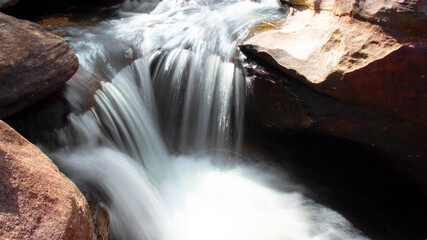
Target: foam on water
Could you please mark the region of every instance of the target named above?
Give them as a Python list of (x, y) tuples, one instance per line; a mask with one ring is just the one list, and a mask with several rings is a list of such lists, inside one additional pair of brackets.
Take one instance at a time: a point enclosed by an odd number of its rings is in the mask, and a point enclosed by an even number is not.
[[(83, 190), (103, 203), (110, 214), (113, 234), (116, 239), (235, 240), (282, 240), (365, 239), (338, 213), (314, 203), (296, 191), (288, 192), (275, 189), (272, 185), (290, 185), (275, 175), (233, 159), (228, 152), (239, 151), (243, 134), (244, 106), (246, 83), (237, 60), (237, 47), (247, 36), (253, 26), (259, 23), (284, 18), (285, 12), (275, 0), (253, 1), (221, 0), (166, 0), (162, 1), (127, 1), (121, 6), (118, 19), (102, 22), (97, 27), (67, 26), (57, 30), (62, 31), (80, 59), (80, 69), (66, 87), (67, 100), (76, 112), (69, 116), (70, 125), (57, 133), (63, 147), (52, 155), (58, 164)], [(95, 91), (93, 105), (87, 112), (82, 96), (99, 81), (101, 88)], [(201, 152), (214, 152), (214, 154), (201, 154)]]
[(224, 240), (261, 240), (265, 239), (278, 240), (316, 240), (349, 239), (362, 240), (366, 239), (340, 215), (334, 211), (314, 203), (297, 192), (282, 192), (269, 187), (271, 181), (279, 180), (276, 176), (241, 163), (230, 165), (223, 167), (219, 164), (214, 164), (215, 160), (211, 157), (199, 157), (185, 156), (173, 157), (171, 164), (172, 174), (156, 187), (149, 178), (142, 167), (126, 155), (110, 148), (97, 148), (89, 150), (78, 150), (71, 153), (57, 153), (55, 157), (60, 166), (81, 188), (90, 191), (96, 190), (103, 200), (110, 215), (113, 233), (116, 238), (127, 239)]

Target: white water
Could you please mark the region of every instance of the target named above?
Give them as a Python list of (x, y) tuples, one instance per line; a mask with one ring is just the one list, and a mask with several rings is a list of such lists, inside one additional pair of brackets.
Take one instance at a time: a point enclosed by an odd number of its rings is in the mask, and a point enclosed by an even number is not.
[[(64, 148), (52, 154), (60, 166), (78, 185), (103, 201), (110, 214), (113, 234), (118, 239), (228, 240), (279, 240), (365, 239), (338, 213), (316, 204), (296, 192), (283, 192), (270, 187), (281, 180), (276, 176), (235, 159), (227, 153), (239, 151), (242, 139), (245, 90), (245, 81), (236, 61), (237, 45), (245, 39), (251, 27), (263, 21), (272, 21), (284, 17), (283, 12), (275, 0), (257, 2), (224, 0), (220, 1), (163, 0), (142, 2), (128, 1), (122, 7), (119, 19), (104, 22), (95, 27), (67, 27), (61, 30), (70, 36), (70, 44), (79, 56), (81, 67), (78, 73), (68, 85), (67, 98), (77, 112), (69, 117), (70, 126), (58, 132)], [(94, 97), (96, 104), (89, 111), (83, 112), (81, 97), (94, 81), (103, 80)]]

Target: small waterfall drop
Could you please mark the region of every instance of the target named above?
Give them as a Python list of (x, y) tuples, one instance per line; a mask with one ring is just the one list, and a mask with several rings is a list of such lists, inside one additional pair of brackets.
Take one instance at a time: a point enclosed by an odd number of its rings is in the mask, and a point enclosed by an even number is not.
[[(52, 155), (59, 165), (80, 187), (97, 196), (105, 205), (111, 215), (113, 238), (118, 239), (165, 239), (188, 240), (203, 239), (232, 240), (339, 239), (365, 239), (338, 213), (313, 203), (297, 192), (282, 192), (271, 187), (271, 179), (279, 181), (274, 176), (233, 158), (229, 152), (238, 152), (242, 141), (246, 82), (237, 60), (237, 47), (248, 35), (252, 27), (259, 23), (282, 19), (285, 13), (276, 0), (248, 1), (226, 0), (164, 0), (160, 1), (125, 1), (115, 19), (103, 22), (96, 27), (68, 26), (57, 30), (64, 34), (80, 59), (80, 69), (67, 86), (67, 100), (76, 112), (69, 116), (69, 126), (57, 132), (63, 147)], [(93, 98), (81, 99), (96, 87)], [(93, 101), (93, 106), (87, 107), (86, 101)]]

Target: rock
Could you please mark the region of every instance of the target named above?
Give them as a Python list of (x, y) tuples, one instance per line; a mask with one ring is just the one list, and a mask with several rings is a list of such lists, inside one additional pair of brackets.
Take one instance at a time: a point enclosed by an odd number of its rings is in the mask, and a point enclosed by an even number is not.
[(395, 117), (416, 122), (423, 124), (427, 123), (427, 96), (423, 93), (427, 92), (426, 78), (427, 74), (425, 66), (427, 59), (426, 44), (399, 44), (396, 39), (384, 32), (380, 26), (354, 19), (348, 16), (339, 17), (328, 11), (321, 12), (317, 14), (311, 10), (297, 12), (290, 16), (280, 30), (269, 31), (261, 33), (251, 39), (242, 47), (243, 51), (250, 52), (262, 58), (288, 75), (298, 79), (317, 91), (333, 97), (348, 101)]
[(336, 15), (348, 15), (352, 12), (354, 4), (356, 0), (302, 0), (290, 0), (286, 1), (282, 1), (284, 2), (291, 5), (295, 7), (298, 6), (302, 6), (318, 11), (322, 10), (331, 11)]
[(16, 4), (20, 1), (18, 0), (0, 0), (0, 9), (3, 8), (11, 6)]
[(97, 203), (94, 201), (89, 201), (89, 205), (92, 213), (92, 218), (94, 225), (94, 236), (96, 236), (96, 240), (107, 240), (109, 239), (110, 229), (110, 221), (108, 211), (106, 210)]
[[(247, 117), (250, 128), (257, 128), (276, 136), (285, 133), (290, 133), (324, 134), (361, 143), (366, 147), (373, 150), (389, 161), (383, 164), (393, 169), (423, 189), (427, 186), (427, 162), (422, 160), (427, 157), (427, 152), (425, 136), (427, 135), (427, 126), (413, 122), (395, 118), (354, 104), (350, 102), (340, 100), (318, 92), (305, 84), (295, 79), (284, 76), (282, 72), (268, 66), (264, 71), (271, 74), (257, 77), (253, 80), (253, 86), (254, 100), (247, 103)], [(262, 64), (266, 62), (254, 55), (248, 55), (251, 60), (257, 60)]]
[(317, 12), (324, 11), (329, 11), (338, 16), (344, 16), (349, 15), (356, 18), (376, 24), (381, 25), (388, 33), (392, 35), (401, 42), (410, 41), (417, 41), (427, 38), (427, 0), (402, 0), (398, 1), (394, 0), (289, 0), (284, 2), (293, 6), (300, 6), (307, 7)]
[[(305, 4), (305, 8), (291, 8), (291, 12), (279, 29), (262, 32), (250, 39), (240, 48), (249, 58), (266, 67), (254, 82), (256, 126), (274, 133), (297, 130), (317, 134), (326, 134), (360, 143), (369, 146), (389, 160), (387, 164), (422, 187), (426, 185), (427, 164), (424, 160), (427, 156), (427, 94), (426, 69), (427, 53), (426, 23), (422, 27), (410, 21), (418, 18), (425, 19), (425, 4), (421, 1), (339, 1), (297, 1), (289, 0), (294, 4)], [(382, 16), (391, 16), (396, 13), (401, 17), (391, 21), (382, 20), (376, 22), (372, 19)], [(419, 29), (410, 34), (405, 30), (405, 24), (409, 24), (410, 30)]]
[(61, 88), (67, 80), (71, 78), (78, 68), (78, 60), (76, 56), (63, 39), (48, 32), (38, 25), (24, 20), (20, 20), (0, 13), (0, 118), (12, 115), (27, 106), (51, 94)]
[[(342, 16), (345, 15), (356, 15), (361, 16), (368, 20), (382, 15), (387, 13), (398, 12), (406, 14), (411, 13), (418, 14), (425, 14), (427, 10), (427, 6), (425, 0), (398, 0), (400, 1), (392, 0), (288, 0), (284, 2), (294, 6), (304, 6), (317, 11), (325, 10), (328, 11), (332, 11), (336, 15)], [(378, 19), (381, 21), (387, 21), (391, 19)]]
[(92, 239), (93, 229), (90, 210), (87, 202), (74, 183), (64, 176), (47, 156), (3, 122), (0, 120), (0, 236), (4, 239)]

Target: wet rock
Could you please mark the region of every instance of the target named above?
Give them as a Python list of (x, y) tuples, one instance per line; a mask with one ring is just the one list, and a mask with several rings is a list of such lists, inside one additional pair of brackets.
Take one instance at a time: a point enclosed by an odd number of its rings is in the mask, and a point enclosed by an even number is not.
[(48, 32), (38, 25), (24, 20), (20, 20), (1, 13), (0, 14), (0, 118), (12, 115), (27, 106), (51, 94), (61, 88), (67, 80), (71, 78), (78, 68), (78, 60), (76, 56), (63, 39)]
[(93, 201), (89, 201), (89, 205), (92, 213), (92, 218), (94, 225), (94, 239), (99, 240), (107, 240), (109, 239), (110, 227), (110, 221), (108, 211), (106, 210), (97, 203)]
[[(296, 96), (289, 92), (284, 90), (280, 83), (273, 82), (273, 81), (262, 79), (264, 80), (258, 80), (253, 82), (255, 102), (253, 105), (255, 109), (249, 109), (253, 114), (257, 115), (257, 119), (265, 130), (284, 131), (291, 129), (303, 129), (311, 127), (314, 121), (308, 114), (304, 107), (300, 103)], [(251, 113), (247, 114), (251, 116)]]
[(92, 239), (93, 229), (90, 210), (87, 202), (74, 183), (64, 176), (47, 156), (3, 122), (0, 120), (0, 237), (7, 239)]

